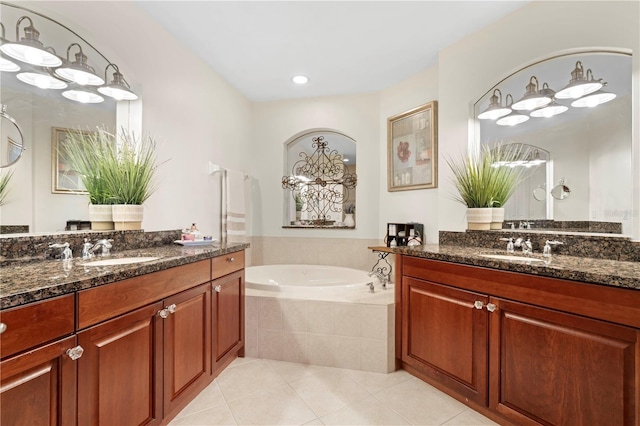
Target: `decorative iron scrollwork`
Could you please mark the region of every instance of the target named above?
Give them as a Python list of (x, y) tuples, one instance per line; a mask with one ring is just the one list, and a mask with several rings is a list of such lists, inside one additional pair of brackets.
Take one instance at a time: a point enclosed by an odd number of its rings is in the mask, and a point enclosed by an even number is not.
[(353, 173), (348, 173), (343, 162), (343, 156), (336, 150), (332, 150), (322, 135), (312, 139), (312, 147), (315, 151), (310, 155), (304, 152), (299, 153), (301, 159), (292, 166), (292, 175), (282, 177), (282, 188), (291, 190), (295, 201), (298, 196), (302, 204), (302, 211), (308, 212), (313, 225), (331, 225), (336, 221), (332, 219), (332, 213), (342, 213), (344, 205), (349, 198), (349, 190), (355, 188), (357, 184), (357, 175)]

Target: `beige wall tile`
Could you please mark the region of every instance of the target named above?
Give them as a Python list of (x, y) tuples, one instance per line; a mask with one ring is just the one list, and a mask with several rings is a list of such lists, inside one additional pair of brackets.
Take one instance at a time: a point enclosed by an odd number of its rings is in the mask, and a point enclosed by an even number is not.
[(362, 328), (361, 332), (361, 336), (370, 339), (381, 339), (386, 340), (388, 336), (388, 309), (386, 305), (360, 305), (361, 317), (359, 324)]
[(307, 301), (307, 313), (308, 317), (307, 330), (310, 333), (331, 335), (333, 332), (333, 318), (334, 306), (333, 302)]
[(282, 317), (282, 329), (287, 331), (306, 332), (307, 330), (308, 317), (307, 310), (307, 301), (302, 300), (282, 299), (281, 301)]
[(310, 364), (322, 366), (335, 366), (335, 357), (334, 353), (335, 343), (334, 336), (318, 334), (307, 334), (307, 359)]
[(283, 352), (283, 340), (282, 331), (278, 330), (258, 329), (258, 357), (262, 359), (269, 359), (282, 360)]
[(361, 324), (363, 319), (362, 310), (362, 305), (351, 303), (334, 303), (333, 322), (333, 334), (339, 336), (361, 337)]
[(360, 369), (367, 371), (381, 373), (386, 373), (390, 372), (388, 365), (388, 353), (387, 342), (386, 340), (368, 339), (361, 339), (361, 346), (359, 355), (360, 357)]
[(257, 338), (258, 332), (257, 328), (249, 328), (245, 327), (245, 357), (258, 357), (258, 340)]
[(308, 363), (307, 350), (307, 333), (292, 332), (282, 331), (282, 353), (281, 360), (290, 362), (301, 363), (301, 364)]

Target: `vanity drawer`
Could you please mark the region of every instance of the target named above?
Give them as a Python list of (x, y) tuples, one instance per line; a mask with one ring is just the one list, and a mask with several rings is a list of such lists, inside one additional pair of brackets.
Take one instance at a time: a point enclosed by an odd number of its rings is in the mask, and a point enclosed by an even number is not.
[(9, 356), (28, 349), (51, 341), (60, 337), (73, 333), (75, 324), (74, 317), (74, 294), (67, 295), (10, 309), (0, 312), (0, 321), (7, 327), (0, 337), (0, 355), (3, 359)]
[(245, 253), (243, 250), (236, 252), (230, 253), (217, 257), (213, 258), (212, 271), (212, 279), (216, 279), (236, 271), (243, 269), (245, 265)]
[(78, 329), (82, 329), (160, 300), (180, 292), (210, 281), (210, 272), (211, 264), (209, 259), (176, 267), (131, 278), (78, 292)]

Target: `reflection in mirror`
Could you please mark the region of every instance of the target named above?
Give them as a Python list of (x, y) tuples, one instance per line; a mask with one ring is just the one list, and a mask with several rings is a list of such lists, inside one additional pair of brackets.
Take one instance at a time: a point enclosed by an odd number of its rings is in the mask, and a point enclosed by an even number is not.
[(357, 184), (355, 141), (347, 136), (336, 131), (310, 131), (292, 138), (285, 146), (285, 174), (282, 179), (282, 186), (285, 190), (285, 227), (332, 227), (355, 228), (355, 188)]
[(6, 110), (6, 105), (0, 105), (0, 168), (11, 166), (19, 160), (25, 148), (23, 135), (20, 127), (13, 117), (8, 114)]
[[(505, 206), (505, 220), (539, 220), (601, 222), (621, 223), (623, 234), (633, 234), (631, 217), (633, 192), (632, 187), (632, 101), (631, 97), (632, 71), (631, 55), (615, 51), (592, 51), (552, 57), (519, 70), (490, 88), (475, 104), (475, 117), (488, 110), (493, 101), (492, 109), (497, 109), (501, 94), (503, 99), (510, 93), (514, 100), (513, 105), (532, 99), (532, 95), (549, 97), (549, 103), (534, 110), (515, 110), (520, 114), (530, 116), (529, 120), (513, 126), (497, 125), (497, 117), (476, 120), (476, 140), (483, 144), (506, 143), (523, 143), (542, 148), (550, 153), (550, 161), (531, 174)], [(596, 92), (575, 99), (554, 96), (554, 91), (559, 92), (581, 78), (589, 82), (602, 80), (606, 84)], [(571, 197), (563, 199), (563, 203), (554, 203), (550, 193), (545, 194), (543, 203), (539, 188), (554, 188), (558, 181), (554, 176), (572, 176)], [(593, 97), (607, 91), (617, 96), (607, 102), (594, 106)], [(566, 106), (543, 112), (544, 108), (558, 105)]]
[(533, 198), (537, 201), (545, 201), (546, 199), (546, 191), (544, 183), (543, 185), (539, 185), (536, 189), (533, 190), (532, 194)]
[(555, 200), (564, 200), (570, 196), (571, 191), (569, 187), (565, 185), (565, 180), (561, 179), (558, 185), (557, 185), (551, 190), (551, 194)]
[[(60, 69), (71, 70), (72, 74), (65, 74), (69, 79), (60, 76), (54, 67), (43, 68), (12, 59), (19, 68), (12, 71), (3, 68), (4, 62), (0, 62), (0, 103), (7, 105), (9, 114), (20, 124), (27, 149), (23, 153), (21, 159), (6, 169), (12, 173), (10, 202), (2, 206), (0, 213), (0, 230), (27, 230), (35, 233), (64, 231), (68, 221), (88, 220), (87, 196), (71, 192), (63, 193), (52, 193), (52, 179), (56, 172), (53, 157), (52, 128), (84, 130), (94, 129), (98, 126), (117, 130), (116, 110), (124, 110), (129, 101), (117, 101), (99, 89), (114, 87), (105, 70), (118, 71), (102, 54), (71, 29), (35, 11), (12, 4), (0, 3), (0, 15), (7, 31), (1, 44), (7, 45), (15, 39), (15, 24), (24, 16), (29, 16), (34, 26), (40, 33), (40, 39), (46, 47), (52, 46), (59, 57), (66, 60), (68, 54), (71, 65), (66, 61)], [(76, 81), (71, 81), (74, 68), (92, 72), (106, 82), (104, 86), (83, 86)], [(66, 90), (83, 91), (89, 90), (94, 95), (101, 96), (103, 102), (93, 104), (73, 101), (61, 93)], [(3, 122), (2, 127), (1, 159), (13, 148), (5, 144), (5, 126)], [(21, 34), (29, 20), (23, 20), (18, 29)], [(113, 78), (124, 84), (121, 75)], [(66, 87), (55, 88), (61, 81)], [(132, 108), (135, 113), (139, 114), (139, 108)], [(47, 86), (45, 80), (54, 85)], [(30, 77), (38, 78), (32, 81)]]

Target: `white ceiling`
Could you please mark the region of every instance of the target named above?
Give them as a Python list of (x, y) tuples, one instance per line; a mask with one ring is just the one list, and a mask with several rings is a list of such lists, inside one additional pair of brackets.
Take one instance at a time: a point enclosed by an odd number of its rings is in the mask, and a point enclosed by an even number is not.
[[(262, 101), (371, 92), (384, 89), (436, 64), (439, 50), (493, 22), (524, 5), (528, 1), (449, 1), (209, 1), (136, 1), (137, 5), (200, 57), (227, 81), (252, 101)], [(295, 86), (290, 79), (295, 74), (306, 74), (311, 80), (306, 86)]]

